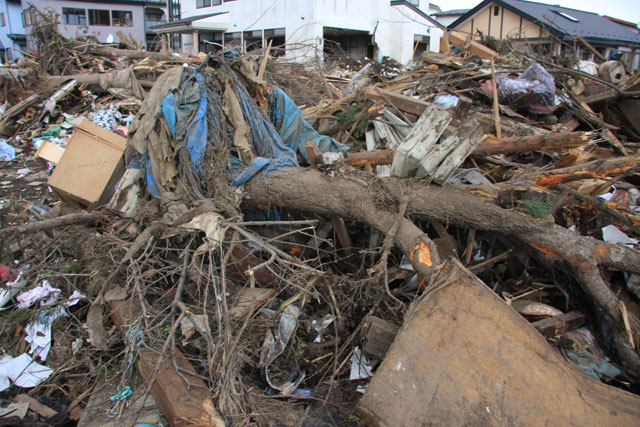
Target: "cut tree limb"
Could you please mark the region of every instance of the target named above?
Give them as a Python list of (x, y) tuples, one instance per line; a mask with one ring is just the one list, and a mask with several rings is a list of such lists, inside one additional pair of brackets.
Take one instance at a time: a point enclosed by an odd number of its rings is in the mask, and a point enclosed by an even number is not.
[(76, 214), (71, 214), (55, 218), (27, 224), (5, 228), (0, 231), (0, 238), (14, 233), (19, 233), (23, 234), (49, 230), (70, 225), (96, 223), (100, 220), (101, 216), (93, 213), (78, 213)]
[[(249, 206), (264, 208), (278, 206), (320, 214), (340, 216), (366, 222), (385, 233), (390, 230), (396, 217), (387, 207), (397, 205), (401, 194), (411, 194), (407, 210), (408, 215), (474, 229), (497, 232), (517, 238), (552, 261), (563, 262), (570, 266), (581, 280), (581, 285), (604, 315), (613, 332), (619, 357), (630, 375), (640, 379), (640, 358), (626, 338), (625, 331), (618, 305), (618, 299), (602, 277), (599, 268), (609, 268), (640, 274), (640, 251), (578, 235), (558, 225), (501, 208), (451, 186), (409, 185), (397, 179), (375, 180), (362, 173), (356, 177), (328, 176), (310, 169), (291, 168), (272, 172), (267, 176), (252, 180), (245, 187), (249, 196), (242, 202)], [(417, 271), (428, 276), (432, 273), (431, 267), (440, 263), (433, 242), (405, 216), (402, 220), (394, 242), (409, 258)]]
[(484, 137), (482, 143), (474, 150), (473, 154), (480, 155), (487, 155), (514, 152), (529, 152), (537, 150), (554, 149), (565, 149), (583, 146), (591, 142), (587, 133), (583, 132), (570, 132), (566, 133), (555, 133), (534, 135), (518, 137), (506, 137), (498, 138), (488, 135)]

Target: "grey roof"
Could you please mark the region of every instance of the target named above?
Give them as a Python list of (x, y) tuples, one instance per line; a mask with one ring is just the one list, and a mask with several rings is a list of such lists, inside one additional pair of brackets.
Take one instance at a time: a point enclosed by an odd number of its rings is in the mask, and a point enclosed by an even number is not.
[(551, 5), (521, 0), (485, 0), (449, 26), (453, 28), (464, 21), (491, 2), (498, 4), (527, 19), (542, 24), (548, 28), (557, 36), (581, 36), (587, 40), (602, 41), (615, 41), (627, 44), (640, 44), (640, 34), (627, 26), (621, 25), (595, 13), (567, 8), (557, 5)]

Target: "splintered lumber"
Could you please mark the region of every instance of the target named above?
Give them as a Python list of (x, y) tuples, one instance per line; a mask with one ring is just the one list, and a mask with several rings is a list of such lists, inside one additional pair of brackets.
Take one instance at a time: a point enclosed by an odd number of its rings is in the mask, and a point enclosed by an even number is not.
[(541, 333), (544, 337), (552, 337), (583, 326), (586, 322), (584, 314), (576, 311), (570, 312), (559, 316), (549, 317), (532, 323), (532, 326)]
[[(146, 382), (152, 384), (151, 391), (162, 412), (172, 426), (187, 426), (191, 425), (224, 427), (225, 423), (215, 409), (207, 387), (181, 352), (177, 350), (171, 355), (161, 355), (157, 349), (141, 347), (138, 350), (137, 367)], [(115, 325), (124, 333), (127, 327), (136, 319), (139, 312), (139, 303), (134, 303), (129, 300), (110, 302), (111, 316)], [(154, 372), (161, 357), (164, 357), (160, 365), (159, 372)], [(189, 388), (181, 376), (186, 377), (191, 384)], [(174, 362), (181, 371), (181, 375), (175, 369)]]
[(419, 164), (433, 148), (444, 131), (452, 120), (452, 113), (448, 110), (433, 104), (428, 104), (422, 115), (411, 130), (408, 135), (397, 148), (396, 154), (393, 161), (391, 172), (393, 176), (402, 177), (407, 177), (418, 168)]
[(471, 36), (467, 36), (467, 35), (458, 31), (451, 31), (448, 35), (448, 41), (452, 44), (461, 48), (466, 48), (468, 44), (468, 49), (471, 53), (476, 55), (482, 58), (489, 58), (497, 56), (499, 54), (497, 52), (487, 47), (480, 43), (470, 39)]
[(385, 97), (390, 100), (397, 109), (406, 113), (409, 113), (420, 116), (430, 104), (430, 103), (412, 98), (412, 97), (386, 90), (377, 88), (365, 88), (363, 91), (367, 98), (372, 99), (376, 101), (380, 100), (384, 101)]
[(640, 397), (597, 381), (569, 365), (524, 318), (519, 315), (486, 285), (455, 260), (450, 260), (439, 269), (427, 290), (409, 311), (402, 328), (370, 383), (356, 410), (372, 426), (453, 425), (637, 425), (640, 418)]
[[(619, 108), (623, 115), (627, 120), (633, 128), (637, 134), (640, 134), (640, 99), (633, 99), (632, 98), (619, 100), (616, 104), (617, 108)], [(639, 83), (627, 89), (630, 91), (640, 91), (640, 83)]]
[(7, 110), (2, 114), (0, 122), (0, 128), (2, 128), (6, 125), (8, 121), (17, 116), (21, 114), (28, 108), (34, 104), (41, 101), (42, 97), (38, 94), (33, 94)]
[[(451, 186), (414, 185), (393, 178), (378, 180), (364, 173), (351, 174), (348, 179), (341, 176), (329, 176), (308, 168), (287, 168), (253, 179), (245, 185), (247, 196), (243, 201), (243, 206), (262, 208), (285, 207), (300, 211), (328, 215), (335, 215), (368, 223), (383, 233), (389, 232), (398, 216), (385, 206), (399, 206), (403, 195), (411, 194), (406, 211), (407, 216), (446, 223), (472, 229), (495, 232), (514, 237), (527, 244), (531, 252), (539, 255), (551, 263), (569, 267), (575, 274), (584, 290), (604, 315), (604, 319), (611, 329), (618, 355), (628, 375), (640, 378), (640, 358), (628, 340), (617, 297), (608, 285), (599, 269), (610, 268), (631, 273), (640, 273), (640, 252), (629, 248), (579, 235), (551, 222), (536, 219), (489, 203), (471, 194)], [(407, 218), (402, 218), (394, 242), (408, 257), (423, 277), (428, 277), (432, 271), (428, 267), (440, 264), (432, 241)], [(383, 193), (386, 201), (382, 207), (379, 201)]]
[(512, 137), (507, 137), (497, 138), (491, 135), (486, 135), (483, 139), (481, 144), (474, 149), (473, 154), (480, 155), (487, 155), (516, 152), (528, 152), (540, 150), (566, 149), (580, 147), (589, 144), (591, 140), (586, 132), (568, 132), (566, 133), (554, 133)]
[(29, 409), (37, 413), (41, 416), (45, 418), (50, 418), (57, 414), (57, 412), (49, 407), (41, 403), (32, 397), (25, 394), (20, 394), (15, 397), (15, 401), (29, 404)]
[(456, 131), (445, 137), (443, 141), (438, 145), (420, 161), (416, 175), (419, 178), (430, 176), (437, 183), (443, 184), (456, 170), (472, 152), (477, 145), (481, 142), (482, 128), (478, 121), (474, 118), (469, 118)]

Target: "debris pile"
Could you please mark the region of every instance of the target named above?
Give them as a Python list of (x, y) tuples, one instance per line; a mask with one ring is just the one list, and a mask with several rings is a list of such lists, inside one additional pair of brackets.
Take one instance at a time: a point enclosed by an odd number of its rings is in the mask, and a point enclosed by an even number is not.
[[(291, 64), (280, 58), (232, 50), (190, 58), (63, 39), (45, 18), (39, 32), (47, 39), (20, 68), (4, 67), (0, 76), (21, 81), (26, 91), (8, 100), (0, 121), (2, 137), (0, 168), (1, 268), (0, 418), (63, 425), (149, 424), (190, 425), (242, 425), (473, 424), (569, 424), (577, 421), (634, 424), (639, 416), (640, 237), (638, 163), (640, 74), (624, 75), (614, 64), (574, 63), (509, 50), (500, 55), (480, 43), (462, 43), (449, 34), (457, 52), (425, 52), (405, 71), (389, 63)], [(55, 49), (55, 61), (42, 63), (46, 49)]]

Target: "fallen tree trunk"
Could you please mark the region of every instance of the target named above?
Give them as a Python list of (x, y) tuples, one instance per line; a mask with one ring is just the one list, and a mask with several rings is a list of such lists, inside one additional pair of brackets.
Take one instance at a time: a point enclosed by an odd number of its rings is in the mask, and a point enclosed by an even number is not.
[[(366, 222), (383, 232), (388, 232), (394, 224), (395, 216), (386, 206), (398, 206), (401, 198), (407, 196), (409, 200), (406, 211), (408, 215), (474, 229), (498, 232), (521, 240), (550, 260), (564, 262), (570, 266), (579, 278), (584, 289), (604, 315), (612, 330), (618, 355), (627, 371), (633, 377), (640, 378), (640, 358), (627, 338), (618, 299), (602, 277), (598, 267), (612, 268), (633, 273), (640, 273), (640, 252), (576, 234), (558, 225), (526, 216), (483, 201), (470, 194), (450, 186), (408, 185), (404, 181), (393, 179), (377, 180), (361, 174), (356, 177), (328, 176), (314, 170), (291, 168), (273, 172), (267, 177), (254, 178), (245, 187), (249, 196), (242, 202), (249, 206), (262, 208), (279, 206), (326, 215), (336, 215)], [(402, 218), (394, 242), (411, 260), (416, 270), (430, 274), (432, 266), (438, 264), (437, 254), (428, 237), (407, 218)], [(417, 251), (423, 241), (435, 256), (417, 263), (415, 255), (426, 253)]]
[(482, 143), (474, 149), (473, 154), (477, 154), (486, 155), (513, 152), (529, 152), (538, 150), (553, 149), (563, 149), (579, 147), (587, 144), (591, 141), (587, 133), (583, 132), (571, 132), (569, 133), (553, 133), (541, 135), (535, 135), (519, 137), (503, 137), (499, 139), (495, 137), (491, 136), (484, 138)]
[[(45, 80), (47, 87), (52, 88), (58, 87), (67, 81), (74, 79), (80, 83), (84, 83), (95, 89), (96, 88), (102, 91), (101, 80), (105, 74), (74, 74), (76, 75), (56, 76), (47, 76)], [(152, 88), (155, 82), (156, 81), (150, 80), (138, 79), (139, 84), (146, 88)]]
[(175, 54), (137, 50), (120, 49), (107, 46), (78, 46), (73, 49), (80, 53), (91, 53), (106, 56), (112, 55), (115, 56), (125, 56), (134, 59), (143, 59), (148, 58), (157, 61), (161, 61), (184, 62), (189, 63), (193, 62), (193, 59)]

